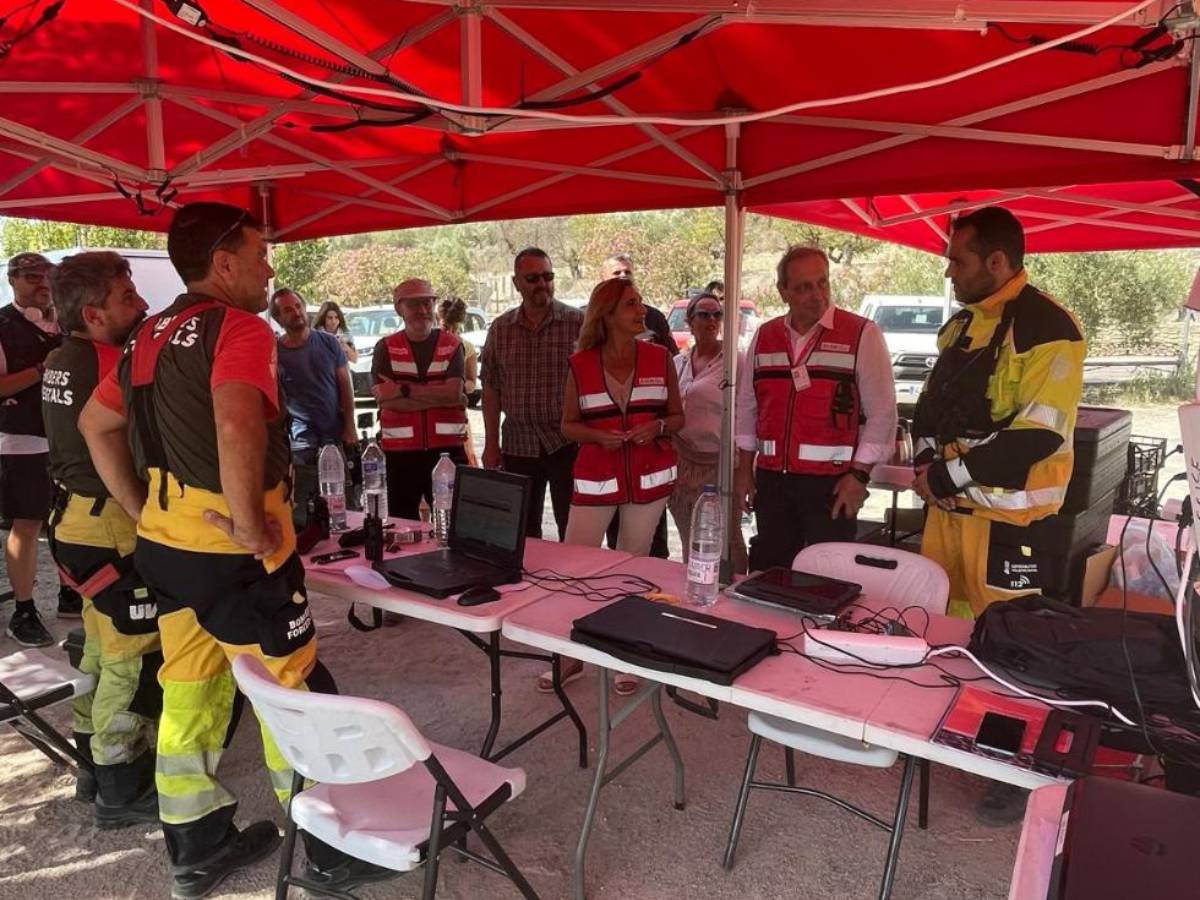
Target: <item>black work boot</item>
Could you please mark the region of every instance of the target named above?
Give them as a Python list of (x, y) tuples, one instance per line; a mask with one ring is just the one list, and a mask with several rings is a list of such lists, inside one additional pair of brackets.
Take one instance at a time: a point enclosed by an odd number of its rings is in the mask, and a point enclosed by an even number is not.
[(215, 858), (191, 870), (174, 875), (171, 895), (174, 900), (196, 900), (207, 895), (217, 888), (224, 879), (235, 872), (261, 861), (275, 851), (281, 843), (281, 837), (275, 824), (269, 820), (255, 823), (240, 831)]

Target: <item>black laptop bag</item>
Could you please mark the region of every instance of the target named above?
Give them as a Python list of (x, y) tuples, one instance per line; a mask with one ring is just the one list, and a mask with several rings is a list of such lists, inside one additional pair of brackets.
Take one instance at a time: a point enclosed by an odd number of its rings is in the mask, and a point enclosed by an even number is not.
[(601, 650), (621, 660), (646, 668), (728, 685), (775, 650), (776, 635), (772, 630), (752, 627), (678, 607), (649, 601), (640, 596), (630, 595), (574, 621), (571, 636), (573, 641)]

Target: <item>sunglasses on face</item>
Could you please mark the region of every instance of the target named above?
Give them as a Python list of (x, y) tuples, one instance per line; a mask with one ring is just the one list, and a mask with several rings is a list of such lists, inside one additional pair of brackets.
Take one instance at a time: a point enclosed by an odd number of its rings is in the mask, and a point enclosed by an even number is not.
[(705, 310), (696, 310), (693, 315), (694, 318), (704, 321), (710, 320), (715, 321), (719, 321), (723, 320), (724, 312), (720, 310), (711, 311)]
[(537, 284), (540, 280), (548, 284), (554, 282), (555, 274), (552, 270), (548, 272), (524, 274), (523, 278), (526, 284), (532, 285)]

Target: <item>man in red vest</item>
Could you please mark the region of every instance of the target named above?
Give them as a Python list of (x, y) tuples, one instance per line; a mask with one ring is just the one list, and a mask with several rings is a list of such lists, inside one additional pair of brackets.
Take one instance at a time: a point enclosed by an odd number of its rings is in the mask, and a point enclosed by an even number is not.
[(777, 287), (790, 312), (760, 326), (746, 355), (749, 365), (738, 382), (736, 442), (739, 449), (734, 491), (743, 509), (756, 511), (758, 534), (751, 542), (749, 568), (790, 567), (796, 552), (812, 543), (855, 540), (857, 514), (865, 499), (872, 466), (892, 458), (897, 415), (890, 356), (879, 328), (871, 321), (831, 305), (828, 259), (823, 251), (808, 247), (791, 247), (777, 266)]
[(375, 396), (379, 400), (382, 444), (387, 459), (388, 514), (409, 519), (418, 518), (421, 497), (432, 505), (431, 473), (441, 453), (448, 452), (456, 464), (467, 465), (464, 444), (467, 436), (466, 399), (463, 390), (465, 354), (461, 339), (451, 332), (434, 327), (434, 292), (428, 280), (412, 278), (401, 283), (394, 291), (395, 306), (406, 327), (376, 344), (372, 368)]

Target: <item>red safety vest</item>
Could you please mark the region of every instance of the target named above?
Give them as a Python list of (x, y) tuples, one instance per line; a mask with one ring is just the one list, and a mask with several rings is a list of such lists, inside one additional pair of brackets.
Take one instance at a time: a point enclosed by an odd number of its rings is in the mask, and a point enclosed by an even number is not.
[[(755, 344), (754, 379), (757, 409), (758, 468), (807, 475), (837, 475), (846, 472), (858, 441), (861, 416), (861, 403), (856, 378), (857, 353), (866, 318), (835, 308), (832, 328), (822, 328), (803, 351), (805, 357), (793, 360), (791, 336), (784, 316), (772, 319), (759, 328)], [(805, 366), (810, 383), (806, 389), (797, 392), (793, 373), (801, 364)]]
[[(648, 503), (670, 495), (677, 473), (677, 458), (670, 439), (663, 437), (644, 445), (625, 443), (620, 449), (610, 451), (596, 443), (581, 444), (574, 467), (574, 488), (573, 503), (581, 505), (618, 505), (624, 503)], [(668, 408), (668, 368), (673, 364), (665, 348), (638, 340), (635, 345), (635, 364), (629, 399), (624, 414), (607, 388), (600, 348), (577, 352), (569, 360), (576, 385), (582, 421), (591, 427), (614, 431), (628, 431), (644, 423), (666, 417)]]
[[(381, 410), (382, 448), (388, 452), (421, 450), (462, 446), (465, 442), (467, 433), (467, 416), (464, 406), (445, 406), (416, 411)], [(434, 354), (424, 378), (419, 375), (411, 344), (405, 332), (400, 331), (386, 339), (385, 346), (389, 357), (390, 375), (398, 382), (420, 384), (445, 382), (450, 363), (461, 345), (461, 339), (446, 330), (440, 330)]]

